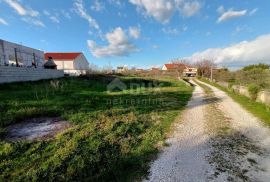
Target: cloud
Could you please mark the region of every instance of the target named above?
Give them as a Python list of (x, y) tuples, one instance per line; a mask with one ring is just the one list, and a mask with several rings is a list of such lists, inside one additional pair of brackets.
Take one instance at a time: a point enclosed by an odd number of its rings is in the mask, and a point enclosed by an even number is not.
[(201, 4), (197, 1), (193, 1), (195, 2), (188, 2), (184, 3), (182, 7), (180, 7), (181, 13), (186, 17), (190, 17), (194, 15), (201, 9)]
[(46, 26), (41, 20), (30, 17), (23, 17), (22, 20), (27, 23), (30, 24), (41, 27), (45, 28)]
[(135, 5), (139, 8), (140, 11), (145, 11), (146, 15), (154, 17), (157, 20), (163, 23), (168, 23), (175, 9), (173, 0), (157, 0), (153, 1), (147, 0), (129, 0), (129, 2)]
[(39, 16), (39, 12), (31, 9), (32, 8), (26, 8), (22, 6), (19, 2), (20, 1), (14, 0), (2, 0), (6, 3), (12, 8), (20, 15), (22, 16), (26, 16), (29, 15), (27, 16), (35, 17)]
[(83, 18), (87, 20), (91, 28), (92, 27), (96, 29), (99, 30), (99, 26), (95, 19), (93, 18), (88, 14), (87, 13), (86, 9), (85, 8), (82, 0), (76, 0), (74, 3), (75, 9), (78, 14)]
[(105, 9), (104, 5), (98, 0), (95, 0), (92, 6), (91, 7), (92, 10), (99, 12)]
[(6, 22), (7, 21), (2, 18), (0, 18), (0, 24), (4, 25), (8, 25), (8, 23)]
[(92, 55), (99, 58), (103, 57), (122, 56), (126, 56), (133, 52), (135, 52), (138, 50), (136, 46), (129, 42), (128, 37), (125, 32), (121, 27), (118, 27), (111, 32), (106, 34), (106, 36), (105, 36), (108, 43), (108, 45), (106, 46), (101, 47), (97, 46), (95, 42), (91, 40), (88, 40), (87, 43), (91, 53), (92, 53)]
[[(218, 18), (217, 23), (219, 23), (232, 19), (244, 16), (247, 14), (247, 10), (235, 11), (231, 9), (227, 11), (224, 11), (224, 12), (220, 14), (222, 15)], [(217, 10), (219, 11), (221, 12), (221, 10)]]
[(141, 30), (139, 28), (135, 27), (130, 27), (129, 29), (129, 33), (130, 37), (135, 38), (133, 39), (138, 39), (140, 36), (140, 32)]
[(177, 35), (181, 32), (177, 29), (175, 28), (162, 28), (162, 32), (166, 33), (165, 34)]
[(157, 0), (153, 1), (149, 0), (129, 0), (130, 3), (137, 6), (137, 10), (147, 16), (153, 17), (153, 18), (162, 23), (168, 23), (170, 20), (175, 11), (179, 11), (183, 16), (188, 17), (195, 15), (200, 9), (201, 7), (201, 3), (200, 5), (199, 1), (193, 0)]
[(58, 17), (56, 16), (51, 16), (49, 17), (52, 22), (56, 23), (60, 23), (60, 21)]
[(256, 9), (251, 10), (249, 13), (250, 16), (254, 15), (258, 10), (258, 8), (254, 8)]
[(118, 7), (119, 8), (123, 7), (124, 6), (123, 2), (120, 1), (122, 0), (109, 0), (109, 3)]
[(266, 34), (268, 35), (263, 35), (258, 37), (254, 40), (250, 41), (244, 41), (227, 47), (221, 48), (211, 48), (201, 52), (197, 52), (187, 59), (193, 62), (194, 62), (206, 59), (209, 60), (213, 60), (216, 64), (225, 65), (231, 65), (236, 64), (243, 65), (253, 63), (257, 63), (262, 62), (269, 63), (270, 61), (270, 43), (269, 45), (270, 39), (270, 34)]

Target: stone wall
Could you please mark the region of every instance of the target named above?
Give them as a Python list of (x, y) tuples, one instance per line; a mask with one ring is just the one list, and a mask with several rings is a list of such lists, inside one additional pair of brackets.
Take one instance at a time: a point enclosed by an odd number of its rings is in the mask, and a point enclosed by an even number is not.
[[(257, 96), (257, 102), (260, 102), (270, 106), (270, 91), (260, 91)], [(233, 85), (231, 89), (235, 92), (236, 92), (247, 97), (251, 98), (247, 87), (243, 86), (235, 85)], [(222, 82), (217, 82), (217, 84), (219, 84), (221, 86), (228, 88), (228, 83)]]
[(64, 72), (61, 70), (55, 70), (39, 68), (32, 68), (20, 67), (0, 66), (0, 83), (20, 82), (29, 81), (35, 81), (39, 80), (48, 79), (59, 78), (64, 77)]

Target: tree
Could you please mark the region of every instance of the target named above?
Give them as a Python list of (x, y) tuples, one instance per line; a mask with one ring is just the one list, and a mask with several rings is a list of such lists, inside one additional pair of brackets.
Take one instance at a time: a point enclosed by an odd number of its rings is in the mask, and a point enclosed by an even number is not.
[(195, 64), (198, 69), (198, 74), (199, 76), (210, 77), (211, 75), (211, 68), (214, 68), (212, 69), (216, 68), (216, 66), (213, 61), (207, 60), (202, 60), (204, 61), (199, 61)]

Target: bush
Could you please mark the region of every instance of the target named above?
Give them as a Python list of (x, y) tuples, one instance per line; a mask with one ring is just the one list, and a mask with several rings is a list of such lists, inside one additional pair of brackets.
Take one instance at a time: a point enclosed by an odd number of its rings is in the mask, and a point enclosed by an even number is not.
[(248, 87), (248, 90), (250, 95), (253, 100), (256, 100), (259, 90), (260, 92), (260, 87), (259, 86), (254, 84), (250, 84)]

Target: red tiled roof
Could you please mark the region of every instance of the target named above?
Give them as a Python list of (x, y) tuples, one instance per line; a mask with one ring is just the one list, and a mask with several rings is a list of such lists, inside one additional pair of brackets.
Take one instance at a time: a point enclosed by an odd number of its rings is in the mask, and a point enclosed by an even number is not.
[(44, 56), (45, 60), (48, 60), (49, 57), (52, 57), (54, 61), (55, 60), (71, 60), (71, 61), (75, 60), (78, 56), (82, 54), (82, 53), (77, 52), (69, 53), (58, 53), (54, 52), (56, 53), (45, 53)]
[(165, 64), (165, 66), (168, 70), (171, 69), (183, 69), (187, 68), (187, 66), (183, 64)]

